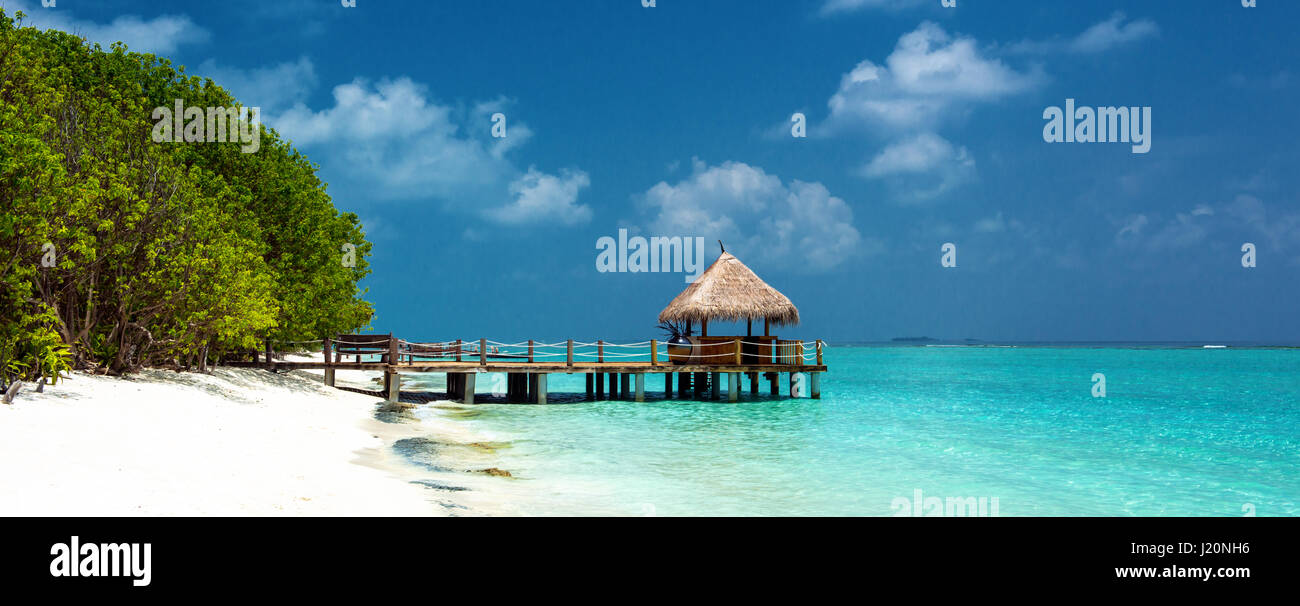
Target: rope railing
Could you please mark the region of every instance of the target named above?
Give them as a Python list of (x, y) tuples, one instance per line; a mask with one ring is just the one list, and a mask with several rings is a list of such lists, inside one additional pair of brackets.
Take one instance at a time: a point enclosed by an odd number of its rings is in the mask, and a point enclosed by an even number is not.
[(541, 360), (552, 363), (562, 359), (566, 364), (598, 362), (649, 362), (657, 366), (670, 366), (681, 363), (699, 362), (711, 364), (728, 359), (735, 359), (737, 364), (801, 364), (813, 361), (820, 365), (825, 341), (777, 340), (752, 341), (743, 337), (718, 339), (710, 342), (674, 343), (652, 340), (629, 343), (567, 341), (551, 343), (535, 341), (506, 342), (484, 339), (463, 339), (429, 342), (417, 342), (376, 335), (374, 339), (361, 340), (335, 339), (277, 342), (281, 344), (303, 344), (328, 343), (330, 352), (335, 353), (334, 346), (361, 347), (363, 352), (342, 351), (342, 355), (379, 356), (382, 362), (391, 352), (397, 361), (447, 361), (487, 363), (488, 359), (535, 362)]

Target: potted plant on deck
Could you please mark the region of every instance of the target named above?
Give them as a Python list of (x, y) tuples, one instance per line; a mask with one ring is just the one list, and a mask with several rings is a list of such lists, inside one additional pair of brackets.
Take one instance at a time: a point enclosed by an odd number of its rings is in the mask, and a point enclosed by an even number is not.
[(691, 361), (694, 351), (691, 338), (692, 331), (689, 322), (683, 321), (663, 321), (657, 327), (665, 333), (668, 353), (670, 361), (676, 365), (686, 364)]

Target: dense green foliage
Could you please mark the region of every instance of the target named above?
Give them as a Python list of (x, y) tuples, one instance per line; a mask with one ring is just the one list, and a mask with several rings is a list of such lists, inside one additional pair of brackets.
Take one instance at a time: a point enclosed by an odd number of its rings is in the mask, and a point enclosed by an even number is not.
[[(181, 99), (186, 106), (234, 107), (238, 101), (211, 81), (187, 76), (164, 58), (129, 52), (119, 42), (107, 51), (71, 34), (27, 28), (0, 10), (0, 381), (48, 376), (73, 366), (118, 373), (150, 365), (189, 367), (230, 352), (257, 349), (263, 341), (307, 340), (358, 329), (368, 323), (373, 312), (356, 283), (367, 274), (369, 249), (355, 215), (336, 211), (313, 165), (271, 130), (262, 127), (260, 150), (241, 154), (239, 143), (154, 143), (152, 111)], [(346, 244), (355, 246), (355, 263), (350, 267), (342, 261)]]

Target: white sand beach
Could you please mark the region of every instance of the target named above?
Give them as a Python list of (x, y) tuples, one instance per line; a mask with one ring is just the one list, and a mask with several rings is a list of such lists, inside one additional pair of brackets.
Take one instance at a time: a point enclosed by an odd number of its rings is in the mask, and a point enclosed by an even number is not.
[[(389, 448), (396, 439), (429, 434), (431, 428), (422, 423), (384, 423), (374, 418), (382, 402), (377, 398), (325, 387), (309, 373), (274, 374), (263, 370), (218, 368), (211, 375), (153, 370), (122, 379), (77, 373), (38, 394), (28, 383), (11, 405), (0, 405), (0, 516), (150, 516), (213, 515), (440, 516), (449, 511), (448, 496), (415, 483), (420, 471), (400, 460)], [(472, 484), (500, 478), (470, 478)], [(357, 384), (367, 377), (352, 377)]]

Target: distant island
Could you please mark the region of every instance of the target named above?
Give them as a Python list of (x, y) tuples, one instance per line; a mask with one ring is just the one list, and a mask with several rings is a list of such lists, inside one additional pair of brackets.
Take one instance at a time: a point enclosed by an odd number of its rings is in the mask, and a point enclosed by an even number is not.
[(901, 343), (929, 343), (938, 342), (938, 339), (923, 336), (921, 337), (896, 337), (892, 339), (892, 342)]

